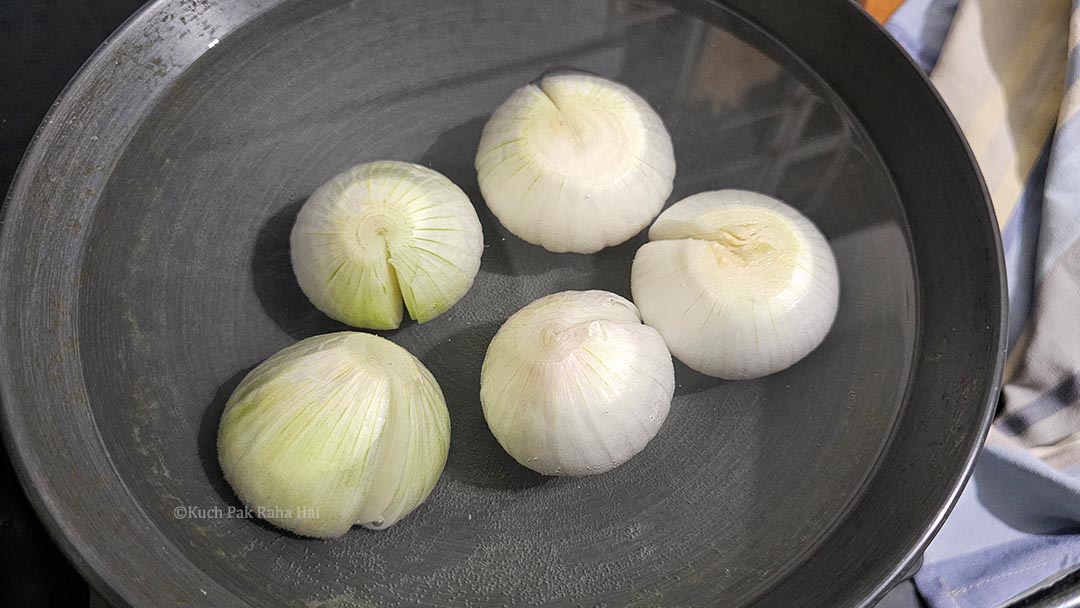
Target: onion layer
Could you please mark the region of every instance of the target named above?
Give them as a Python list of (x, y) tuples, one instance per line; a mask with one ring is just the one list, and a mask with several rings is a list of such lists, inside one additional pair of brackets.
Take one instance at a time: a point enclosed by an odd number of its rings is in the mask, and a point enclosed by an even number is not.
[(632, 264), (632, 294), (645, 322), (660, 331), (673, 355), (691, 368), (708, 375), (731, 379), (756, 378), (787, 368), (804, 357), (823, 341), (836, 315), (839, 299), (839, 279), (835, 260), (824, 236), (804, 215), (780, 201), (758, 193), (734, 190), (699, 193), (674, 204), (657, 218), (649, 233), (651, 241), (640, 248)]
[(623, 242), (643, 230), (660, 211), (671, 192), (675, 166), (671, 140), (659, 116), (641, 97), (623, 85), (595, 76), (576, 73), (551, 74), (514, 92), (495, 112), (484, 128), (476, 160), (479, 184), (487, 205), (507, 229), (522, 239), (555, 252), (591, 253)]
[(481, 399), (487, 423), (503, 448), (522, 465), (547, 475), (588, 475), (610, 470), (637, 454), (657, 433), (666, 418), (674, 390), (674, 373), (671, 357), (658, 332), (642, 323), (632, 302), (605, 291), (567, 292), (546, 296), (519, 310), (504, 323), (488, 347), (481, 374)]
[(443, 394), (432, 375), (418, 360), (402, 348), (382, 338), (358, 332), (340, 332), (306, 339), (276, 353), (248, 374), (233, 393), (223, 413), (218, 436), (218, 456), (224, 475), (241, 500), (259, 517), (302, 536), (339, 537), (355, 524), (375, 529), (387, 528), (408, 514), (427, 498), (445, 465), (449, 442), (449, 418)]
[(419, 165), (395, 161), (380, 161), (357, 166), (329, 180), (307, 200), (300, 212), (291, 235), (292, 264), (300, 286), (315, 306), (331, 317), (353, 326), (374, 329), (396, 329), (400, 324), (405, 306), (412, 318), (422, 323), (444, 313), (469, 290), (477, 273), (483, 248), (483, 237), (478, 217), (467, 195), (443, 175)]

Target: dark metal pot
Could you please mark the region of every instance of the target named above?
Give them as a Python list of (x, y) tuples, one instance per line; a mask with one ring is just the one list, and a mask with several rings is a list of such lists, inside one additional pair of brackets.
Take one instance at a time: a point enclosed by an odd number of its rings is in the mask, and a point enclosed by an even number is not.
[[(5, 439), (37, 511), (84, 575), (116, 606), (363, 606), (408, 605), (861, 606), (871, 604), (917, 557), (945, 516), (967, 478), (996, 401), (1003, 358), (1003, 270), (996, 225), (974, 162), (949, 115), (923, 76), (878, 27), (848, 1), (634, 1), (156, 0), (125, 24), (82, 69), (42, 125), (9, 194), (0, 237), (0, 363)], [(581, 479), (541, 478), (504, 455), (484, 424), (478, 401), (478, 370), (486, 344), (508, 314), (540, 295), (566, 289), (603, 288), (629, 296), (629, 263), (643, 236), (593, 256), (551, 254), (509, 235), (482, 205), (471, 164), (483, 120), (511, 91), (550, 67), (587, 69), (626, 82), (654, 104), (672, 131), (679, 167), (673, 200), (705, 188), (742, 187), (777, 195), (807, 213), (829, 237), (840, 266), (843, 294), (837, 323), (823, 346), (789, 370), (753, 382), (722, 382), (677, 367), (677, 395), (667, 422), (648, 450), (610, 474)], [(424, 360), (448, 394), (453, 428), (449, 465), (429, 501), (387, 532), (356, 530), (334, 542), (305, 541), (228, 512), (240, 506), (219, 472), (213, 447), (218, 419), (230, 391), (250, 367), (295, 339), (342, 328), (310, 307), (291, 275), (287, 236), (298, 206), (318, 184), (347, 166), (380, 157), (432, 165), (462, 186), (478, 205), (487, 245), (476, 286), (448, 315), (386, 334)]]

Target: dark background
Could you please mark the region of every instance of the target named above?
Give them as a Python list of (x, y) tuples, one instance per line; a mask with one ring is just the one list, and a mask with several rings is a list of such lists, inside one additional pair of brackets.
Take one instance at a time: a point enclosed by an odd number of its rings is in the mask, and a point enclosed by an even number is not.
[[(143, 0), (0, 0), (0, 192), (6, 193), (19, 162), (38, 125), (67, 82), (97, 47), (131, 14), (143, 4)], [(85, 583), (49, 537), (20, 488), (6, 449), (0, 457), (0, 606), (41, 607), (87, 606), (93, 598)], [(879, 608), (907, 608), (920, 605), (910, 584), (904, 583), (886, 599)]]

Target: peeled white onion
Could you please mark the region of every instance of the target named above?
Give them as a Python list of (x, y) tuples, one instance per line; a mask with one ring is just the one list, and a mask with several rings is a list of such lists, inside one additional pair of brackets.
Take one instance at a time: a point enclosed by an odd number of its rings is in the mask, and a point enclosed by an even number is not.
[(824, 340), (838, 311), (839, 279), (835, 259), (824, 236), (805, 216), (782, 202), (762, 194), (734, 189), (695, 194), (675, 204), (659, 216), (649, 231), (650, 242), (640, 248), (633, 262), (631, 283), (633, 297), (645, 322), (659, 331), (674, 356), (693, 369), (708, 375), (730, 379), (756, 378), (787, 368), (804, 357)]
[(391, 329), (399, 327), (405, 306), (411, 318), (423, 323), (445, 312), (469, 290), (478, 271), (483, 247), (483, 236), (478, 217), (467, 195), (447, 178), (430, 169), (407, 162), (379, 161), (355, 166), (328, 181), (313, 193), (301, 209), (291, 235), (292, 264), (300, 287), (316, 307), (333, 318), (353, 326), (374, 329)]
[(660, 118), (644, 99), (623, 85), (595, 76), (578, 73), (551, 74), (514, 92), (494, 113), (483, 130), (476, 161), (480, 189), (489, 207), (507, 229), (524, 240), (554, 252), (594, 253), (605, 247), (622, 243), (643, 230), (662, 208), (672, 190), (675, 166), (671, 139)]
[(243, 503), (258, 517), (303, 536), (326, 538), (340, 536), (356, 523), (375, 530), (388, 527), (407, 515), (427, 498), (446, 463), (449, 441), (449, 418), (443, 394), (429, 371), (406, 350), (382, 338), (358, 332), (340, 332), (306, 339), (276, 353), (249, 373), (232, 394), (223, 413), (218, 436), (218, 458), (226, 478)]
[(487, 350), (481, 373), (481, 401), (487, 423), (502, 447), (521, 464), (542, 474), (578, 476), (599, 473), (615, 468), (640, 452), (659, 430), (668, 413), (674, 389), (673, 361), (660, 335), (652, 328), (642, 324), (634, 304), (618, 295), (602, 291), (567, 291), (538, 299), (512, 315), (499, 330)]

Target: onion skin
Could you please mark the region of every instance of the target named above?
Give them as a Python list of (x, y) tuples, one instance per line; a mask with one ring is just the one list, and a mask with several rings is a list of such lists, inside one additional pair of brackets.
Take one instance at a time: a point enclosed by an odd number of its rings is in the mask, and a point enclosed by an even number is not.
[(753, 192), (727, 190), (700, 193), (678, 202), (661, 214), (650, 230), (651, 241), (640, 248), (633, 262), (631, 284), (633, 296), (645, 322), (660, 331), (673, 355), (692, 369), (708, 375), (728, 379), (758, 378), (790, 367), (820, 345), (830, 330), (839, 306), (839, 275), (834, 257), (822, 233), (798, 211), (775, 199)]
[(518, 311), (507, 320), (490, 343), (481, 371), (481, 400), (486, 421), (500, 444), (520, 464), (543, 474), (577, 476), (601, 473), (617, 467), (642, 450), (658, 432), (668, 413), (674, 389), (673, 362), (659, 333), (642, 323), (633, 304), (617, 295), (603, 291), (569, 292), (547, 295)]
[(325, 538), (340, 536), (356, 523), (377, 530), (394, 524), (421, 504), (431, 492), (445, 464), (449, 445), (449, 417), (443, 394), (428, 370), (406, 350), (382, 338), (358, 332), (341, 332), (309, 338), (277, 352), (249, 373), (235, 390), (224, 409), (218, 433), (218, 458), (226, 479), (244, 504), (273, 525), (303, 536)]
[(506, 228), (521, 239), (554, 252), (590, 253), (624, 242), (641, 231), (657, 216), (671, 192), (676, 168), (671, 139), (661, 119), (648, 103), (629, 88), (601, 77), (578, 73), (557, 73), (518, 89), (495, 111), (484, 128), (476, 159), (479, 185), (487, 205)]

